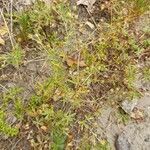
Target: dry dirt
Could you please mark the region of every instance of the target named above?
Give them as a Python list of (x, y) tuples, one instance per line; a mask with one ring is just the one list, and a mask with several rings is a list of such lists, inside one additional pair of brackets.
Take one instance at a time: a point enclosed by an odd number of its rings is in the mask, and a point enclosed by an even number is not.
[[(97, 119), (98, 127), (92, 131), (97, 133), (101, 139), (107, 139), (113, 149), (116, 150), (115, 145), (118, 135), (120, 140), (122, 135), (126, 137), (122, 140), (130, 139), (129, 138), (134, 135), (136, 137), (136, 141), (132, 139), (134, 141), (132, 146), (133, 148), (124, 149), (117, 145), (118, 150), (133, 150), (134, 146), (141, 137), (137, 138), (137, 134), (126, 134), (126, 130), (130, 130), (135, 132), (134, 130), (138, 131), (137, 126), (145, 126), (145, 124), (150, 124), (150, 110), (150, 87), (149, 83), (137, 83), (139, 88), (146, 89), (143, 94), (143, 98), (139, 99), (136, 107), (144, 112), (144, 117), (142, 121), (138, 121), (134, 120), (129, 122), (126, 126), (118, 122), (115, 112), (116, 109), (106, 105), (103, 106), (101, 114)], [(36, 56), (36, 51), (32, 47), (26, 50), (29, 52), (29, 57), (27, 57), (26, 63), (19, 71), (15, 71), (14, 69), (9, 66), (3, 70), (4, 69), (0, 70), (0, 84), (7, 87), (11, 87), (15, 85), (21, 85), (26, 91), (23, 96), (23, 101), (25, 102), (33, 91), (33, 87), (32, 86), (36, 80), (43, 80), (51, 73), (46, 65), (45, 61), (43, 61), (45, 56), (39, 55), (41, 56)], [(93, 9), (91, 13), (87, 12), (86, 6), (79, 6), (78, 11), (79, 21), (84, 22), (88, 21), (95, 25), (96, 25), (102, 21), (110, 22), (110, 10), (107, 8), (101, 11), (99, 6), (107, 0), (98, 0), (94, 5)], [(32, 150), (30, 144), (27, 139), (28, 134), (27, 136), (23, 130), (17, 138), (10, 138), (4, 139), (3, 135), (0, 138), (0, 150)], [(149, 19), (149, 15), (145, 15), (135, 22), (136, 32), (140, 32), (144, 27), (147, 27), (150, 22)], [(85, 29), (85, 36), (91, 34), (92, 30), (88, 28)], [(0, 51), (0, 53), (9, 50), (9, 47), (3, 47)], [(149, 129), (146, 133), (140, 130), (140, 136), (145, 136), (145, 134), (149, 134)], [(74, 0), (71, 0), (71, 9), (76, 4)], [(35, 57), (34, 58), (30, 58), (32, 52)], [(0, 6), (2, 6), (2, 2), (0, 0)], [(26, 0), (26, 4), (30, 2)], [(0, 91), (4, 90), (0, 87)], [(5, 44), (9, 46), (10, 43)], [(136, 147), (137, 150), (141, 150), (139, 149)], [(129, 127), (132, 126), (132, 128)], [(147, 150), (149, 149), (144, 149)]]

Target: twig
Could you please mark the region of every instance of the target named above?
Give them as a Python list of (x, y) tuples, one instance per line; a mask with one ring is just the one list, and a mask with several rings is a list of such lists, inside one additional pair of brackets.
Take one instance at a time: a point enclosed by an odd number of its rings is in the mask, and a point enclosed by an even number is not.
[(11, 20), (10, 25), (10, 31), (12, 37), (13, 29), (13, 24), (12, 11), (13, 4), (13, 0), (9, 0), (11, 1), (10, 8), (10, 22)]
[(4, 90), (8, 91), (8, 89), (1, 84), (0, 83), (0, 88), (1, 86)]
[(86, 6), (84, 6), (86, 10), (93, 22), (96, 28), (97, 28), (97, 24), (95, 20), (92, 16), (90, 12), (89, 11)]
[(19, 142), (24, 138), (20, 138), (15, 144), (13, 142), (11, 150), (14, 150)]
[(80, 78), (79, 80), (80, 76), (80, 50), (78, 56), (77, 69), (78, 74), (77, 79), (77, 88), (79, 86)]
[(11, 43), (11, 44), (14, 49), (14, 44), (12, 38), (11, 33), (8, 26), (5, 18), (3, 14), (2, 10), (0, 10), (0, 15), (1, 13), (2, 18), (7, 29), (7, 33), (8, 32)]

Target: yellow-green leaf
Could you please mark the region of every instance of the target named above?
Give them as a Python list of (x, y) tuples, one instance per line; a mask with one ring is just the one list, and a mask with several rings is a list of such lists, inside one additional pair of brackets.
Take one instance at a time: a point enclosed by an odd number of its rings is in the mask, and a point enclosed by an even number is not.
[(0, 37), (0, 45), (5, 45), (5, 41)]
[(5, 26), (1, 26), (3, 27), (0, 27), (0, 35), (2, 36), (6, 34), (7, 32), (8, 34), (8, 31), (6, 27)]

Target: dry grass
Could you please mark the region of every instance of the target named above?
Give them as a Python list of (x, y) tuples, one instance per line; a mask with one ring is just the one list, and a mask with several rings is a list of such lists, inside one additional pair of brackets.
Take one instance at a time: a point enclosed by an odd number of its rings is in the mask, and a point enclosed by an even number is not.
[[(119, 106), (120, 102), (125, 98), (132, 99), (140, 96), (140, 92), (134, 86), (135, 79), (139, 71), (137, 67), (138, 61), (149, 46), (148, 42), (138, 39), (130, 27), (135, 18), (147, 11), (147, 1), (137, 0), (120, 2), (113, 0), (112, 2), (108, 2), (110, 7), (108, 11), (111, 15), (111, 19), (109, 23), (104, 22), (96, 25), (96, 29), (93, 31), (94, 35), (94, 39), (86, 39), (82, 36), (85, 29), (85, 24), (80, 22), (75, 15), (70, 9), (68, 2), (55, 2), (49, 7), (42, 2), (38, 1), (32, 6), (25, 9), (19, 12), (13, 9), (11, 2), (9, 8), (6, 3), (1, 13), (3, 24), (7, 29), (6, 35), (1, 37), (6, 38), (5, 45), (0, 46), (0, 60), (1, 82), (0, 115), (0, 132), (9, 136), (19, 136), (24, 134), (32, 136), (29, 138), (30, 145), (36, 149), (51, 149), (55, 150), (79, 148), (82, 149), (99, 149), (103, 150), (110, 149), (108, 142), (104, 140), (98, 139), (97, 135), (91, 132), (94, 127), (95, 119), (103, 103), (108, 103), (111, 105)], [(5, 121), (7, 112), (11, 112), (18, 120), (11, 126)], [(15, 86), (10, 87), (3, 83), (7, 77), (8, 82), (15, 82)], [(149, 79), (149, 69), (145, 68), (143, 73), (146, 79)], [(96, 142), (92, 144), (91, 139), (85, 140), (88, 137), (94, 137)], [(80, 142), (78, 145), (74, 144), (78, 136), (80, 136)], [(11, 109), (7, 110), (9, 105), (11, 105)], [(13, 69), (12, 74), (9, 70)]]

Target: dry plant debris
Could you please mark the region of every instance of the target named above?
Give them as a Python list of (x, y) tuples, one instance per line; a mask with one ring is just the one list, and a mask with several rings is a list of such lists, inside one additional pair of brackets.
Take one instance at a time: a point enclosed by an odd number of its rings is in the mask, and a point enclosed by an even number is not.
[[(2, 0), (0, 3), (1, 10), (0, 23), (0, 149), (12, 149), (16, 150), (20, 149), (53, 150), (88, 150), (109, 150), (115, 147), (114, 141), (119, 133), (110, 131), (119, 131), (118, 127), (124, 127), (130, 122), (145, 122), (145, 110), (138, 108), (136, 110), (135, 103), (131, 106), (128, 102), (141, 97), (145, 94), (149, 93), (149, 79), (150, 74), (149, 65), (150, 51), (149, 30), (148, 21), (137, 21), (140, 20), (148, 20), (149, 8), (149, 2), (146, 0), (116, 1), (118, 0), (79, 0), (73, 3), (69, 0), (59, 0), (45, 1), (41, 0), (29, 1), (10, 1)], [(140, 28), (139, 22), (142, 22), (142, 28)], [(136, 86), (137, 81), (142, 82)], [(107, 108), (105, 112), (103, 112), (103, 108)], [(100, 117), (101, 123), (98, 122)], [(121, 104), (125, 104), (123, 108)]]

